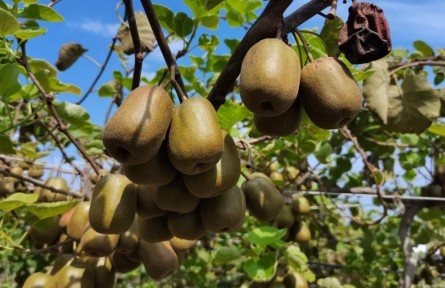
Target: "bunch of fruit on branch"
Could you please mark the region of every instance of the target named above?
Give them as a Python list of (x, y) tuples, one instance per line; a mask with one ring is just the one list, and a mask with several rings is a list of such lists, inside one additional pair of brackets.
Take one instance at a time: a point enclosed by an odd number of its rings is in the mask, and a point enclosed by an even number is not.
[[(60, 219), (47, 218), (40, 225), (57, 227), (58, 236), (40, 241), (49, 244), (60, 239), (60, 235), (74, 240), (74, 244), (57, 248), (63, 250), (49, 273), (33, 273), (23, 287), (32, 287), (36, 283), (44, 283), (45, 287), (68, 287), (68, 282), (81, 283), (85, 287), (113, 287), (116, 272), (127, 273), (143, 265), (148, 275), (158, 281), (176, 272), (187, 250), (210, 231), (214, 233), (237, 231), (244, 222), (246, 210), (259, 220), (289, 229), (293, 235), (289, 239), (303, 243), (310, 240), (310, 231), (305, 223), (299, 220), (297, 216), (309, 212), (307, 199), (296, 196), (292, 205), (285, 204), (283, 196), (267, 175), (253, 172), (239, 188), (238, 183), (241, 171), (239, 154), (233, 138), (220, 128), (216, 112), (211, 103), (204, 97), (186, 98), (176, 106), (166, 91), (161, 86), (147, 85), (135, 89), (128, 96), (104, 128), (103, 141), (107, 153), (121, 164), (119, 170), (101, 177), (95, 185), (91, 201), (83, 201)], [(298, 130), (303, 108), (314, 123), (324, 129), (340, 128), (352, 120), (361, 108), (361, 93), (351, 74), (344, 64), (331, 57), (319, 58), (302, 68), (295, 51), (279, 39), (264, 39), (253, 46), (248, 52), (242, 64), (239, 89), (241, 98), (245, 106), (254, 113), (254, 124), (261, 133), (274, 136), (290, 135)], [(45, 201), (59, 201), (54, 196), (48, 190)]]

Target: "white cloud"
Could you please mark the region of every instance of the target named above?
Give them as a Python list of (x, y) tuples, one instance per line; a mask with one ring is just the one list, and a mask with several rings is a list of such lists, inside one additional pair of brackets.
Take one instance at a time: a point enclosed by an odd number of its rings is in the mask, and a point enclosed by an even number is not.
[(67, 24), (69, 28), (74, 29), (80, 29), (93, 34), (105, 37), (111, 37), (115, 36), (117, 31), (121, 24), (117, 23), (105, 23), (101, 21), (97, 20), (89, 19), (83, 19), (83, 20), (75, 23), (73, 22), (68, 22)]

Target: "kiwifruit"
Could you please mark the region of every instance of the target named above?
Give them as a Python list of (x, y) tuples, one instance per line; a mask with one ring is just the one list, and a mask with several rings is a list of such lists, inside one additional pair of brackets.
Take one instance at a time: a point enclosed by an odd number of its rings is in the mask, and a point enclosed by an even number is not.
[(44, 173), (43, 166), (39, 165), (31, 165), (28, 171), (28, 176), (33, 178), (38, 179), (42, 177)]
[(264, 221), (270, 221), (274, 219), (281, 209), (284, 204), (284, 198), (271, 181), (266, 175), (262, 176), (257, 176), (255, 175), (245, 182), (243, 183), (241, 188), (245, 194), (246, 200), (246, 204), (247, 208), (252, 215), (259, 220)]
[(295, 182), (296, 181), (298, 176), (300, 173), (299, 169), (293, 166), (286, 166), (286, 167), (284, 170), (284, 175), (286, 180), (289, 181)]
[(289, 228), (294, 224), (295, 220), (292, 209), (289, 205), (283, 205), (281, 209), (277, 215), (274, 220), (274, 225), (279, 228)]
[(299, 94), (302, 98), (303, 106), (307, 114), (313, 123), (319, 127), (325, 129), (333, 129), (340, 128), (348, 124), (358, 113), (362, 106), (362, 101), (361, 92), (351, 73), (344, 63), (332, 57), (322, 57), (305, 66), (302, 70), (301, 75), (301, 82)]
[(172, 237), (171, 233), (168, 228), (167, 215), (163, 215), (155, 218), (147, 218), (137, 217), (138, 233), (141, 239), (151, 243), (155, 242), (159, 242), (171, 239)]
[(197, 241), (198, 240), (190, 240), (179, 238), (174, 236), (173, 238), (169, 240), (172, 247), (178, 255), (178, 251), (185, 251), (191, 248), (196, 245)]
[(182, 214), (173, 213), (169, 213), (167, 217), (168, 221), (167, 220), (169, 230), (173, 236), (189, 240), (196, 240), (201, 238), (206, 234), (207, 230), (203, 223), (201, 219), (199, 206), (198, 208), (188, 213)]
[(195, 209), (198, 205), (200, 200), (189, 192), (184, 182), (181, 174), (178, 174), (173, 181), (163, 186), (157, 187), (154, 190), (153, 199), (156, 205), (161, 209), (167, 211), (178, 213), (187, 213)]
[(57, 288), (57, 283), (56, 278), (52, 275), (40, 272), (35, 272), (28, 276), (28, 277), (24, 283), (22, 288)]
[(442, 257), (445, 257), (445, 246), (441, 246), (443, 247), (440, 247), (439, 252)]
[(43, 244), (51, 244), (56, 242), (59, 238), (61, 231), (59, 224), (59, 216), (54, 216), (46, 218), (40, 220), (31, 227), (29, 231), (29, 235), (33, 242)]
[(276, 116), (282, 114), (291, 107), (297, 97), (300, 83), (300, 77), (301, 69), (299, 59), (294, 51), (289, 46), (279, 39), (268, 38), (260, 41), (251, 47), (245, 56), (242, 63), (240, 75), (240, 95), (243, 102), (249, 110), (258, 115), (268, 117)]
[(127, 97), (109, 121), (104, 127), (102, 139), (107, 152), (119, 162), (133, 165), (145, 163), (154, 157), (161, 145), (165, 137), (172, 118), (173, 102), (165, 90), (159, 86), (145, 85), (134, 89)]
[(99, 257), (96, 262), (93, 268), (94, 272), (94, 278), (95, 288), (100, 287), (114, 287), (115, 283), (115, 279), (116, 269), (114, 268), (110, 258), (108, 257)]
[(12, 177), (3, 177), (3, 175), (0, 175), (0, 196), (6, 196), (15, 192), (15, 182), (14, 182)]
[(310, 204), (307, 198), (303, 196), (299, 195), (297, 195), (293, 197), (292, 202), (292, 208), (295, 214), (306, 214), (310, 212)]
[(122, 173), (126, 175), (131, 181), (137, 184), (145, 185), (158, 186), (162, 186), (167, 184), (173, 180), (177, 172), (178, 171), (174, 168), (169, 159), (167, 149), (165, 142), (161, 146), (159, 150), (152, 159), (147, 162), (137, 165), (122, 165)]
[(75, 257), (76, 256), (72, 253), (67, 253), (69, 254), (58, 254), (54, 261), (53, 260), (53, 265), (50, 271), (50, 275), (54, 275), (64, 267), (68, 265), (74, 261)]
[[(10, 168), (10, 172), (11, 172), (18, 175), (23, 176), (24, 169), (22, 167), (18, 166), (15, 166)], [(21, 180), (17, 179), (19, 178), (11, 177), (14, 181), (14, 182), (18, 182)]]
[(291, 271), (283, 277), (283, 284), (284, 284), (286, 288), (309, 288), (309, 287), (308, 283), (304, 276), (300, 273), (295, 271)]
[(222, 191), (228, 189), (237, 184), (240, 174), (241, 169), (240, 164), (240, 159), (236, 145), (232, 137), (227, 132), (223, 130), (224, 144), (224, 150), (221, 158), (213, 168), (203, 173), (195, 175), (183, 175), (184, 182), (190, 192), (195, 196), (199, 198), (204, 198), (215, 197)]
[(205, 227), (212, 232), (232, 232), (238, 230), (242, 225), (244, 221), (246, 208), (246, 202), (244, 194), (239, 187), (235, 185), (231, 188), (223, 191), (220, 195), (212, 198), (202, 199), (200, 205), (201, 218)]
[(191, 175), (195, 175), (212, 169), (220, 159), (223, 153), (224, 147), (224, 140), (215, 109), (209, 101), (202, 97), (192, 97), (184, 101), (177, 107), (173, 110), (173, 116), (168, 138), (169, 150), (169, 157), (174, 167), (184, 174)]
[(78, 248), (78, 252), (83, 252), (87, 255), (98, 257), (109, 256), (115, 249), (119, 240), (119, 234), (103, 234), (96, 231), (89, 225), (85, 230), (80, 240)]
[(153, 196), (154, 198), (154, 192), (156, 187), (147, 185), (137, 185), (137, 212), (138, 216), (149, 219), (149, 218), (153, 218), (165, 215), (168, 211), (163, 210), (158, 207), (154, 201)]
[(140, 239), (139, 237), (137, 225), (137, 221), (134, 221), (130, 229), (120, 235), (118, 243), (115, 250), (120, 251), (126, 253), (131, 253), (137, 251)]
[(111, 260), (116, 271), (116, 272), (121, 273), (127, 273), (132, 271), (136, 269), (142, 264), (140, 260), (135, 261), (135, 260), (129, 258), (127, 254), (124, 253), (119, 251), (115, 251), (111, 256)]
[(302, 104), (300, 98), (297, 98), (290, 108), (283, 113), (276, 116), (268, 117), (262, 116), (254, 113), (254, 124), (257, 129), (260, 133), (264, 135), (275, 136), (286, 136), (296, 133), (300, 125), (302, 117), (303, 111)]
[(133, 223), (136, 212), (136, 205), (137, 198), (136, 185), (131, 182), (125, 175), (117, 174), (108, 174), (100, 179), (94, 188), (89, 213), (89, 220), (92, 227), (99, 233), (112, 234), (119, 234), (128, 230)]
[(59, 226), (62, 228), (66, 228), (68, 223), (70, 220), (73, 214), (76, 209), (76, 207), (72, 207), (67, 211), (62, 214), (61, 215), (59, 219)]
[(85, 229), (89, 224), (89, 212), (91, 201), (84, 201), (77, 204), (73, 213), (67, 225), (67, 229), (66, 229), (68, 236), (76, 240), (80, 240), (81, 237)]
[(179, 267), (179, 263), (178, 258), (169, 241), (158, 242), (154, 243), (150, 243), (142, 240), (139, 247), (139, 254), (142, 262), (145, 268), (147, 274), (152, 278), (156, 280), (160, 280), (167, 277), (175, 272)]
[[(38, 193), (39, 195), (39, 201), (42, 202), (50, 202), (65, 201), (69, 199), (67, 195), (50, 191), (50, 190), (38, 187), (35, 191), (34, 193)], [(45, 181), (45, 185), (53, 188), (65, 191), (69, 191), (67, 183), (65, 179), (61, 177), (50, 177)]]
[(306, 243), (310, 241), (312, 237), (311, 236), (311, 232), (308, 226), (305, 222), (297, 222), (293, 225), (295, 226), (291, 229), (294, 231), (294, 240), (300, 243)]
[(55, 277), (57, 280), (58, 287), (81, 288), (94, 288), (94, 272), (93, 268), (89, 265), (84, 265), (70, 264), (65, 266), (60, 270), (56, 273)]
[(274, 171), (269, 174), (269, 178), (273, 183), (277, 182), (279, 183), (284, 181), (284, 178), (283, 173), (277, 172), (278, 171)]

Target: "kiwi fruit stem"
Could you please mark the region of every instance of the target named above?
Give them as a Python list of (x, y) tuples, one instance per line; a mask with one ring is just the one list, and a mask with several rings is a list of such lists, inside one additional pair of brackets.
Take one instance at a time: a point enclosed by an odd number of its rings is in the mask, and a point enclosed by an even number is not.
[(309, 62), (313, 63), (314, 59), (311, 53), (310, 52), (308, 45), (300, 30), (296, 28), (295, 31), (295, 34), (294, 34), (293, 34), (298, 44), (298, 42), (297, 37), (295, 35), (296, 34), (301, 41), (303, 45), (305, 51), (307, 55)]

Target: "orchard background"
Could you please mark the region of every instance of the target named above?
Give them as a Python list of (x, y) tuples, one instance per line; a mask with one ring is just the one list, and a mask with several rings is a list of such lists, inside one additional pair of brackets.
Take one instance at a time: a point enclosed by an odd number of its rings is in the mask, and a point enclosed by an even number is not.
[[(375, 1), (386, 13), (391, 29), (394, 50), (386, 57), (368, 64), (351, 65), (342, 53), (339, 58), (348, 66), (363, 91), (363, 109), (353, 121), (341, 129), (325, 130), (318, 128), (304, 115), (298, 132), (290, 136), (277, 138), (261, 135), (253, 125), (253, 115), (241, 103), (238, 91), (237, 70), (248, 48), (263, 38), (274, 37), (277, 23), (284, 23), (289, 44), (306, 64), (306, 55), (301, 41), (292, 33), (296, 27), (300, 29), (314, 58), (338, 55), (337, 35), (346, 20), (349, 4), (339, 1), (335, 18), (326, 17), (335, 1), (247, 0), (196, 0), (153, 2), (153, 11), (150, 0), (116, 2), (58, 1), (43, 3), (33, 0), (12, 1), (0, 0), (0, 37), (0, 283), (1, 287), (20, 287), (32, 272), (47, 272), (61, 252), (60, 246), (73, 245), (73, 240), (67, 239), (48, 244), (38, 244), (27, 234), (44, 219), (58, 217), (91, 195), (98, 174), (115, 169), (118, 163), (104, 153), (101, 134), (104, 125), (131, 90), (139, 85), (164, 83), (171, 78), (176, 80), (167, 89), (175, 103), (179, 103), (177, 92), (182, 86), (189, 97), (207, 97), (217, 110), (220, 127), (230, 132), (238, 144), (243, 175), (262, 172), (269, 176), (290, 205), (295, 195), (303, 195), (310, 201), (311, 213), (296, 216), (296, 222), (308, 224), (311, 240), (297, 241), (290, 229), (259, 221), (249, 215), (239, 232), (217, 234), (209, 233), (187, 252), (178, 271), (166, 279), (157, 282), (147, 277), (143, 265), (129, 273), (116, 275), (116, 287), (277, 287), (290, 272), (297, 272), (306, 279), (310, 287), (413, 287), (443, 287), (445, 271), (445, 234), (443, 213), (445, 190), (445, 132), (444, 113), (445, 47), (439, 26), (444, 5), (441, 1)], [(53, 176), (62, 176), (70, 186), (57, 191), (70, 196), (71, 200), (47, 203), (39, 202), (34, 192), (37, 187), (52, 189), (44, 182)], [(137, 26), (141, 37), (130, 53), (134, 41), (127, 37), (136, 30), (131, 21), (132, 11), (141, 12)], [(75, 42), (78, 54), (58, 60), (60, 46)], [(149, 28), (146, 13), (153, 21), (154, 11), (163, 30)], [(43, 167), (43, 176), (33, 178), (30, 167)], [(76, 61), (65, 71), (61, 67), (70, 61)], [(163, 34), (166, 42), (154, 41)], [(119, 28), (127, 22), (132, 29)], [(239, 185), (246, 181), (241, 175)]]

